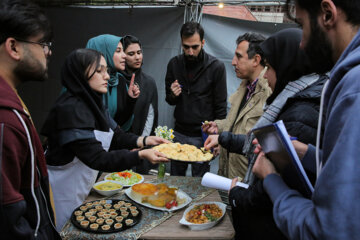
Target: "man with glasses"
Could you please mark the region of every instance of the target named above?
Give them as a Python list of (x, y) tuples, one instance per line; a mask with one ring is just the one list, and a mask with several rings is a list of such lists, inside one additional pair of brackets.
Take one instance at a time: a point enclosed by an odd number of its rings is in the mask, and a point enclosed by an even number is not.
[(0, 239), (61, 239), (54, 228), (53, 215), (47, 169), (42, 147), (28, 109), (17, 93), (16, 88), (22, 83), (30, 81), (42, 81), (47, 79), (47, 59), (51, 54), (50, 46), (51, 30), (49, 21), (39, 7), (26, 0), (2, 0), (0, 5), (0, 138)]
[[(199, 147), (203, 147), (203, 141), (201, 130), (202, 122), (218, 119), (224, 119), (226, 115), (227, 96), (226, 77), (225, 67), (223, 63), (214, 57), (206, 53), (203, 48), (205, 43), (204, 36), (204, 31), (200, 24), (195, 22), (186, 22), (182, 27), (180, 32), (183, 54), (173, 57), (168, 64), (165, 82), (166, 86), (166, 101), (171, 105), (175, 105), (175, 110), (174, 114), (175, 120), (175, 141), (183, 144), (187, 143)], [(188, 164), (186, 163), (171, 161), (171, 175), (185, 176)], [(209, 163), (192, 163), (192, 176), (202, 176), (211, 169)]]

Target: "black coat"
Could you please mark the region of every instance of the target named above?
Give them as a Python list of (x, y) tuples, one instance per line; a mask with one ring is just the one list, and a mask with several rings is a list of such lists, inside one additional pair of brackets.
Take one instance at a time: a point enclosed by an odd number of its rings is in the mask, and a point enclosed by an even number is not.
[[(222, 119), (226, 118), (227, 100), (226, 73), (224, 64), (214, 57), (202, 51), (203, 56), (195, 68), (190, 69), (192, 72), (192, 79), (189, 78), (189, 67), (187, 67), (184, 55), (179, 55), (171, 59), (168, 64), (165, 82), (166, 84), (166, 101), (171, 105), (176, 105), (174, 114), (175, 120), (175, 130), (187, 136), (201, 136), (201, 123), (206, 120), (211, 121), (218, 119)], [(174, 96), (170, 88), (172, 83), (177, 79), (182, 88), (182, 92), (179, 97)]]
[[(233, 209), (234, 225), (237, 229), (237, 235), (243, 239), (286, 239), (284, 235), (278, 230), (272, 216), (272, 205), (271, 201), (266, 193), (263, 189), (261, 180), (257, 180), (254, 185), (250, 186), (248, 190), (238, 187), (234, 187), (230, 192), (229, 197), (229, 201)], [(300, 142), (315, 144), (320, 101), (322, 88), (327, 78), (323, 76), (316, 82), (307, 88), (287, 100), (279, 115), (277, 120), (283, 120), (287, 130), (290, 135), (298, 138)], [(241, 141), (242, 137), (233, 137), (229, 135), (222, 140), (230, 146), (236, 146), (236, 143), (232, 142), (231, 145), (228, 141), (234, 141), (234, 139)], [(315, 169), (305, 169), (310, 179), (314, 184), (315, 178)], [(262, 225), (260, 232), (258, 225)]]

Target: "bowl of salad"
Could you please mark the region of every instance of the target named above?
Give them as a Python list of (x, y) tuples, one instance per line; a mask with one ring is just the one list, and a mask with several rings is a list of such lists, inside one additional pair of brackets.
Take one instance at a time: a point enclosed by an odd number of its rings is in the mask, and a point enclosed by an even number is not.
[(123, 187), (130, 187), (135, 184), (140, 183), (144, 181), (144, 177), (141, 175), (131, 170), (124, 170), (126, 171), (119, 172), (115, 172), (107, 174), (104, 178), (104, 180), (110, 180), (119, 182)]
[(188, 226), (192, 230), (205, 230), (211, 228), (217, 224), (224, 216), (226, 211), (226, 205), (221, 202), (199, 202), (193, 204), (186, 209), (182, 217), (179, 222), (180, 224)]

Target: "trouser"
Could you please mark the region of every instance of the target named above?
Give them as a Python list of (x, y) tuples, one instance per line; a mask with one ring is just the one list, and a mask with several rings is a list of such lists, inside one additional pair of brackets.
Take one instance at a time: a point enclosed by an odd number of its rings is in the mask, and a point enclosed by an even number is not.
[[(193, 145), (199, 148), (203, 147), (204, 142), (203, 141), (202, 137), (190, 137), (180, 133), (174, 131), (174, 142), (178, 142), (182, 144), (188, 144)], [(209, 162), (205, 162), (203, 163), (191, 163), (192, 176), (195, 177), (202, 177), (205, 173), (210, 171), (210, 166)], [(186, 171), (189, 164), (187, 163), (176, 161), (171, 161), (171, 170), (170, 172), (172, 176), (184, 176), (186, 175)]]

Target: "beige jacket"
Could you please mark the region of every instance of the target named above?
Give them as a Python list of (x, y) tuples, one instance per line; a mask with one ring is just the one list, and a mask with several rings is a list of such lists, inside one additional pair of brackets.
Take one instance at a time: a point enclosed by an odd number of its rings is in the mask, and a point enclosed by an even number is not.
[[(260, 74), (258, 80), (254, 94), (251, 97), (246, 103), (238, 116), (236, 116), (242, 100), (246, 92), (247, 81), (242, 81), (242, 82), (237, 90), (229, 99), (231, 107), (226, 119), (220, 120), (215, 120), (220, 133), (224, 131), (230, 131), (232, 125), (235, 124), (231, 132), (235, 134), (247, 134), (252, 128), (261, 116), (263, 113), (263, 108), (267, 98), (271, 95), (272, 92), (268, 84), (267, 80), (263, 77), (266, 71), (266, 67)], [(243, 178), (247, 170), (248, 165), (248, 161), (246, 157), (242, 155), (233, 153), (228, 153), (227, 150), (221, 147), (220, 149), (219, 170), (218, 174), (230, 178), (238, 177)]]

